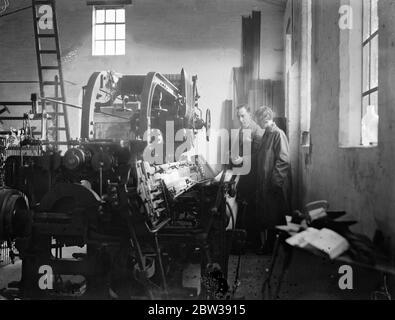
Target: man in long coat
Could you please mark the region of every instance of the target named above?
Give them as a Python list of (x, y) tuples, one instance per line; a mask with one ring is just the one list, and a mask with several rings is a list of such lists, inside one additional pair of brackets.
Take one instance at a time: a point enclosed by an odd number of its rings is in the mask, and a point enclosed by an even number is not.
[[(250, 157), (251, 161), (251, 168), (248, 174), (240, 176), (237, 186), (238, 194), (238, 200), (240, 205), (240, 216), (237, 223), (238, 227), (245, 228), (247, 232), (247, 241), (249, 242), (248, 246), (254, 249), (259, 248), (260, 244), (260, 239), (259, 230), (257, 227), (255, 219), (256, 215), (256, 205), (255, 201), (257, 169), (256, 159), (256, 155), (259, 148), (264, 131), (253, 119), (248, 105), (241, 105), (237, 107), (237, 114), (240, 125), (239, 136), (239, 157), (232, 159), (232, 163), (235, 165), (242, 163), (244, 157)], [(247, 150), (243, 150), (243, 140), (244, 142), (243, 134), (247, 132), (244, 130), (249, 130), (251, 135), (251, 150), (249, 155)]]
[(270, 253), (273, 248), (275, 235), (274, 230), (275, 226), (286, 224), (286, 214), (291, 212), (291, 167), (289, 155), (289, 147), (288, 140), (285, 134), (273, 121), (273, 111), (268, 107), (261, 107), (256, 112), (256, 118), (258, 123), (265, 132), (261, 141), (257, 155), (257, 191), (256, 195), (257, 217), (257, 222), (260, 226), (263, 245), (261, 254)]

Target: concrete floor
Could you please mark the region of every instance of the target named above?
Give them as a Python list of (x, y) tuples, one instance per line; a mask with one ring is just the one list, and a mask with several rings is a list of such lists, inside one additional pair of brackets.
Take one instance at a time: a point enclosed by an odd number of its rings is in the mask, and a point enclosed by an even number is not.
[[(354, 269), (353, 286), (353, 290), (340, 290), (338, 283), (340, 275), (339, 270), (340, 265), (322, 258), (303, 252), (297, 252), (294, 256), (289, 269), (285, 276), (281, 289), (277, 298), (287, 300), (318, 300), (348, 300), (359, 299), (366, 300), (371, 298), (372, 292), (378, 289), (382, 279), (379, 274), (364, 270)], [(247, 253), (241, 257), (239, 282), (240, 280), (240, 285), (236, 292), (236, 297), (248, 300), (259, 300), (263, 298), (262, 293), (262, 285), (266, 275), (266, 272), (270, 265), (270, 256), (258, 256), (252, 253)], [(10, 281), (20, 280), (21, 261), (17, 261), (14, 265), (8, 265), (0, 269), (0, 288), (5, 288)], [(199, 285), (199, 271), (197, 265), (189, 265), (184, 272), (184, 286), (193, 287)], [(228, 284), (232, 288), (234, 282), (238, 258), (237, 256), (230, 256), (229, 263)], [(281, 251), (273, 273), (272, 282), (272, 295), (278, 282), (284, 256)]]

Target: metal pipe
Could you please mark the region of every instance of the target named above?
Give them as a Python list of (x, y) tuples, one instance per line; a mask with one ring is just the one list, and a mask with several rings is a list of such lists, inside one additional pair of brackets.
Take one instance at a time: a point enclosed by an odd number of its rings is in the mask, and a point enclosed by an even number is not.
[(30, 80), (25, 80), (27, 81), (21, 80), (12, 80), (8, 81), (4, 80), (0, 80), (0, 83), (9, 84), (22, 84), (35, 83), (39, 83), (39, 82), (37, 79), (36, 81)]
[(154, 239), (155, 249), (157, 256), (159, 266), (161, 278), (162, 278), (162, 284), (164, 292), (166, 299), (168, 298), (167, 284), (166, 277), (163, 264), (162, 257), (161, 249), (160, 248), (158, 239), (158, 235), (156, 232), (154, 235)]
[(31, 101), (27, 102), (26, 101), (22, 102), (10, 101), (4, 101), (6, 102), (0, 101), (0, 105), (18, 106), (31, 106), (32, 104), (32, 102)]
[[(40, 82), (37, 80), (0, 80), (0, 84), (30, 84), (30, 83), (34, 84), (38, 84)], [(72, 85), (77, 86), (78, 84), (71, 81), (65, 80), (64, 81), (64, 82)]]
[(82, 107), (80, 106), (68, 103), (58, 100), (42, 97), (39, 98), (42, 100), (43, 100), (55, 103), (64, 105), (79, 109), (82, 109)]
[(12, 11), (2, 15), (0, 15), (0, 18), (16, 13), (24, 10), (32, 8), (32, 6), (29, 6), (25, 7)]
[(99, 173), (99, 177), (100, 189), (99, 194), (100, 192), (100, 198), (103, 199), (103, 172), (102, 163), (100, 164)]
[(16, 116), (14, 117), (0, 117), (0, 120), (24, 120), (28, 119), (27, 115), (26, 117), (24, 116), (20, 117)]
[(112, 117), (121, 119), (126, 120), (131, 120), (128, 118), (112, 114), (101, 112), (96, 112), (107, 116), (111, 116)]

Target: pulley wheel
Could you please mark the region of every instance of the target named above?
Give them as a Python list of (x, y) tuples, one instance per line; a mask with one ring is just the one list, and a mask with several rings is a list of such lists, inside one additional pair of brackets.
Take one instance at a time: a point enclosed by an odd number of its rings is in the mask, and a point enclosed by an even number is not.
[(30, 234), (32, 222), (32, 216), (29, 207), (27, 198), (22, 193), (14, 189), (4, 188), (0, 190), (0, 240), (8, 240), (20, 237), (26, 237)]

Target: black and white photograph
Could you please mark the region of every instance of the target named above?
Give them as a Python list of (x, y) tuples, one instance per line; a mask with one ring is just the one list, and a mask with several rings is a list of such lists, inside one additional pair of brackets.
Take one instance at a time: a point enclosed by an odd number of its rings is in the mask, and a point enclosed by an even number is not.
[(136, 318), (204, 319), (208, 316), (250, 318), (254, 301), (330, 300), (392, 300), (395, 290), (395, 0), (0, 0), (0, 300), (131, 300)]

